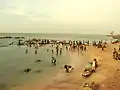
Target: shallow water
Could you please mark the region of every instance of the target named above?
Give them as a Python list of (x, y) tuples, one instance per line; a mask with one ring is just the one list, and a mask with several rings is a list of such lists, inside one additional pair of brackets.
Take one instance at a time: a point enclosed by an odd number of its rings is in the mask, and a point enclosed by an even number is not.
[[(53, 67), (55, 66), (51, 65), (51, 57), (56, 55), (52, 55), (51, 52), (47, 52), (46, 47), (40, 47), (36, 56), (34, 53), (34, 49), (32, 48), (29, 49), (29, 53), (27, 54), (25, 54), (25, 51), (26, 47), (24, 46), (20, 47), (13, 45), (14, 46), (0, 48), (0, 84), (3, 85), (3, 84), (6, 85), (10, 86), (13, 85), (21, 85), (30, 82), (37, 82), (41, 83), (47, 81), (56, 74), (59, 70), (60, 69), (64, 67), (62, 66), (66, 63), (68, 63), (69, 59), (68, 55), (67, 55), (66, 51), (64, 51), (62, 56), (59, 55), (56, 57), (57, 61), (57, 66)], [(27, 68), (31, 68), (32, 70), (32, 71), (26, 74), (23, 73), (23, 70)], [(40, 60), (39, 59), (43, 61), (39, 63), (35, 62), (36, 60)]]

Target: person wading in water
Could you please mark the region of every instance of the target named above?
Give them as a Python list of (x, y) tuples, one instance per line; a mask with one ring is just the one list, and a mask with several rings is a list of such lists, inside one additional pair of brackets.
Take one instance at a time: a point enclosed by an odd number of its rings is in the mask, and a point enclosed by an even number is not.
[(27, 54), (28, 53), (28, 49), (26, 49), (25, 53)]
[(60, 55), (62, 55), (62, 48), (60, 48)]
[(54, 51), (52, 48), (52, 51), (51, 49), (53, 55)]
[(53, 56), (52, 58), (52, 63), (55, 67), (56, 63), (56, 60)]
[(57, 46), (56, 51), (56, 55), (58, 55), (58, 52), (59, 50)]
[(35, 52), (36, 55), (38, 53), (36, 49)]

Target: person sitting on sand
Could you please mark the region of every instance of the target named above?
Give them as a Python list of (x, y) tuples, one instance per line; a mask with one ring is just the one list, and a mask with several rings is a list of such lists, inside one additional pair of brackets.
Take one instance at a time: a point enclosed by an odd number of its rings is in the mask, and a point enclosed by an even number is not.
[(52, 59), (52, 64), (56, 65), (56, 60), (53, 56)]

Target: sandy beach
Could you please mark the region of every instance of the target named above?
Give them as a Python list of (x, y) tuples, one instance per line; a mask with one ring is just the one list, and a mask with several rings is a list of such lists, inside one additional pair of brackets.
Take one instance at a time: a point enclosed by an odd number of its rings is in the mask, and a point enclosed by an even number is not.
[(0, 90), (120, 90), (120, 86), (119, 82), (120, 78), (120, 24), (120, 0), (0, 0), (0, 62)]
[[(100, 51), (102, 50), (95, 47), (91, 46), (86, 47), (88, 48), (86, 52), (83, 52), (83, 54), (76, 52), (68, 52), (70, 56), (71, 59), (70, 64), (71, 65), (75, 68), (73, 72), (69, 73), (65, 73), (64, 69), (61, 70), (56, 77), (51, 80), (53, 80), (52, 83), (49, 83), (42, 86), (38, 84), (39, 85), (34, 84), (36, 85), (31, 84), (33, 85), (27, 84), (29, 85), (14, 87), (10, 89), (13, 90), (83, 90), (83, 86), (85, 82), (92, 82), (92, 81), (100, 85), (99, 89), (97, 90), (119, 90), (120, 88), (116, 86), (119, 82), (116, 80), (119, 80), (120, 73), (117, 71), (115, 70), (120, 67), (119, 66), (120, 62), (113, 59), (112, 56), (112, 51), (114, 47), (118, 48), (119, 45), (118, 44), (114, 45), (112, 44), (108, 44), (107, 49), (106, 47), (105, 51)], [(95, 58), (100, 60), (101, 65), (97, 68), (96, 73), (94, 73), (88, 78), (86, 78), (82, 77), (82, 73), (87, 62), (93, 60)], [(112, 81), (112, 86), (111, 87), (111, 83)], [(115, 84), (114, 86), (113, 84), (114, 82)], [(109, 88), (112, 87), (112, 89)]]

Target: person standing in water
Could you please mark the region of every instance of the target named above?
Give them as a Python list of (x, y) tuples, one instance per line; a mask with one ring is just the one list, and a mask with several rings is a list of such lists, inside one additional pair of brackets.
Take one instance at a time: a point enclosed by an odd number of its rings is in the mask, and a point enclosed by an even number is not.
[(49, 52), (49, 49), (47, 49), (47, 52)]
[(66, 43), (66, 50), (68, 50), (68, 47)]
[(37, 54), (38, 53), (36, 48), (35, 50), (35, 54)]
[(51, 49), (53, 55), (54, 51), (52, 48), (52, 51)]
[(55, 67), (56, 64), (56, 60), (53, 56), (52, 59), (52, 65), (53, 63)]
[(60, 55), (62, 55), (62, 48), (60, 48)]
[(28, 53), (28, 49), (26, 49), (25, 53), (27, 54)]
[(56, 49), (56, 55), (58, 55), (59, 48), (57, 44)]
[(58, 53), (59, 49), (57, 47), (56, 51), (56, 55), (58, 55)]

